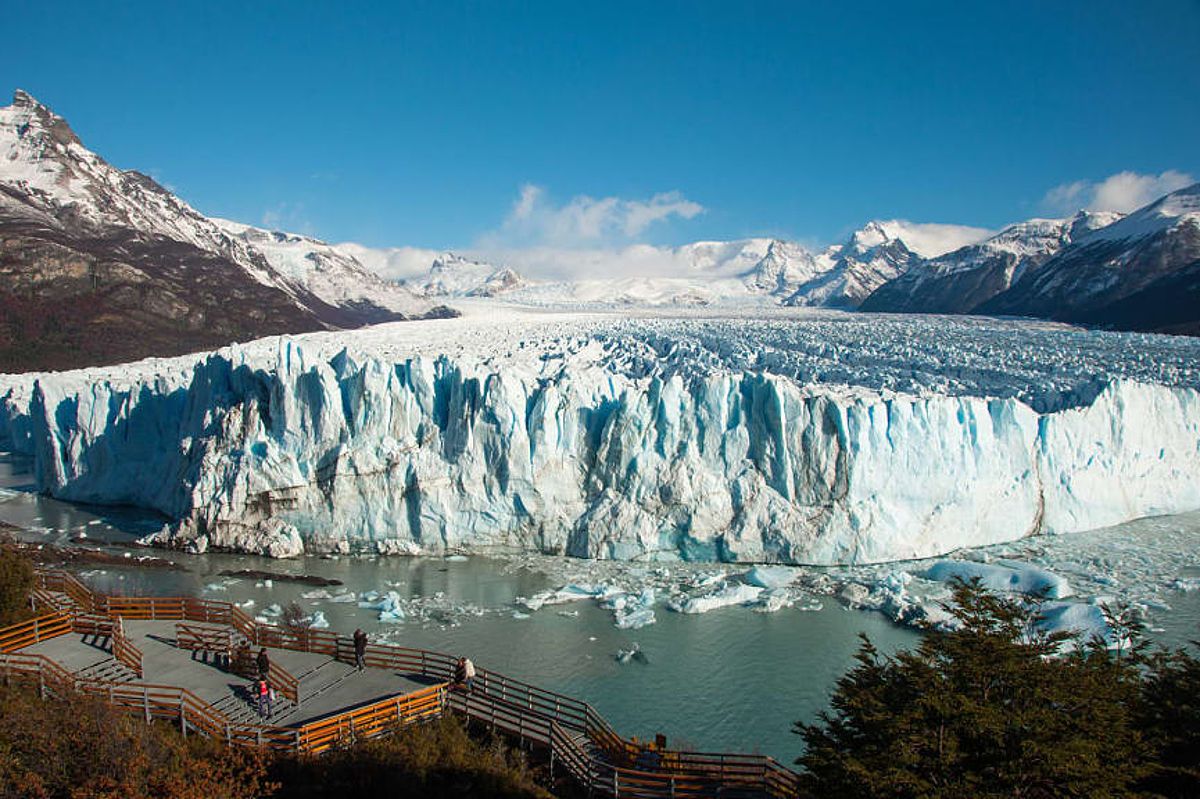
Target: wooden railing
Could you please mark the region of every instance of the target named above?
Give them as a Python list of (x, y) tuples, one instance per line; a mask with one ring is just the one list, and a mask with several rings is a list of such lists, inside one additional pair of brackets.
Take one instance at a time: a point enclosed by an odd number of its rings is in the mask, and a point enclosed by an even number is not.
[(433, 685), (413, 693), (401, 694), (343, 713), (303, 725), (299, 730), (299, 747), (305, 751), (319, 753), (333, 747), (348, 745), (354, 741), (379, 736), (396, 727), (439, 716), (443, 710), (446, 685)]
[(113, 624), (112, 633), (112, 654), (116, 660), (134, 672), (138, 678), (143, 677), (143, 652), (126, 636), (121, 623)]
[(48, 692), (58, 696), (64, 696), (74, 690), (77, 679), (68, 671), (51, 659), (43, 655), (33, 655), (21, 653), (0, 653), (0, 671), (3, 675), (3, 680), (6, 685), (19, 682), (38, 684), (39, 695), (44, 697)]
[(211, 652), (227, 657), (231, 657), (234, 647), (234, 637), (232, 629), (225, 627), (215, 629), (200, 627), (182, 622), (176, 622), (175, 627), (175, 641), (178, 648), (190, 651)]
[[(180, 721), (210, 735), (219, 723), (228, 744), (320, 752), (346, 742), (383, 733), (394, 725), (437, 715), (447, 709), (549, 749), (552, 762), (557, 761), (590, 791), (612, 796), (667, 797), (709, 796), (718, 793), (786, 798), (798, 794), (798, 775), (766, 756), (651, 749), (620, 736), (590, 704), (479, 668), (472, 691), (444, 687), (452, 679), (456, 658), (444, 653), (371, 643), (365, 653), (365, 665), (441, 682), (415, 694), (393, 697), (296, 728), (249, 725), (234, 726), (208, 714), (200, 700), (177, 700), (180, 715), (194, 712), (198, 721)], [(227, 624), (253, 645), (322, 654), (352, 664), (353, 642), (330, 631), (286, 628), (258, 623), (231, 603), (185, 597), (109, 597), (92, 593), (76, 580), (42, 572), (42, 586), (66, 594), (81, 607), (93, 607), (99, 612), (131, 619), (174, 620)], [(270, 680), (279, 692), (299, 704), (299, 681), (273, 663)], [(140, 698), (150, 714), (171, 704), (157, 696)]]
[(300, 693), (300, 684), (298, 679), (292, 675), (284, 668), (272, 659), (269, 663), (268, 676), (268, 682), (277, 692), (299, 706), (301, 700)]
[(0, 630), (0, 652), (12, 652), (40, 642), (72, 632), (70, 614), (59, 611), (55, 611), (25, 621)]

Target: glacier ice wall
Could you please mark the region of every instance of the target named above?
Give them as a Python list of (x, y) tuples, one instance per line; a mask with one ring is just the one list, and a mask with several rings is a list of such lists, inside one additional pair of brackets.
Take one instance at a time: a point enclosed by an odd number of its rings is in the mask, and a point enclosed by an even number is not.
[(1200, 509), (1200, 391), (1114, 380), (1088, 404), (1040, 414), (1020, 399), (819, 390), (780, 375), (719, 370), (687, 374), (637, 376), (599, 368), (537, 372), (500, 368), (484, 359), (416, 356), (397, 361), (349, 354), (308, 356), (296, 342), (282, 338), (271, 360), (254, 365), (219, 353), (197, 363), (188, 380), (72, 381), (40, 378), (24, 403), (9, 400), (3, 422), (15, 446), (32, 454), (38, 488), (62, 499), (152, 507), (173, 519), (173, 540), (287, 556), (301, 551), (440, 552), (453, 548), (522, 547), (595, 558), (768, 561), (829, 564), (920, 558), (1039, 533), (1090, 529), (1142, 516)]

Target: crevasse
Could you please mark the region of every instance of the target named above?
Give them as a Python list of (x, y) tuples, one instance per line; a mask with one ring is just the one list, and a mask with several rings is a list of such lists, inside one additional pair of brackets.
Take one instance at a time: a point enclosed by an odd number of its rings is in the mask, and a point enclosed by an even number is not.
[(863, 563), (924, 557), (1034, 534), (1082, 531), (1139, 517), (1200, 509), (1200, 392), (1115, 379), (1088, 404), (1040, 414), (1019, 399), (836, 391), (800, 385), (787, 376), (716, 370), (707, 373), (637, 376), (599, 369), (533, 373), (502, 369), (480, 360), (417, 356), (397, 362), (363, 356), (307, 357), (297, 343), (283, 338), (272, 362), (255, 366), (221, 353), (199, 361), (188, 379), (82, 383), (41, 377), (23, 402), (8, 396), (0, 429), (17, 449), (32, 455), (38, 488), (61, 499), (154, 508), (174, 521), (163, 538), (198, 548), (214, 546), (286, 556), (308, 551), (412, 553), (505, 546), (595, 558), (719, 560), (823, 564)]

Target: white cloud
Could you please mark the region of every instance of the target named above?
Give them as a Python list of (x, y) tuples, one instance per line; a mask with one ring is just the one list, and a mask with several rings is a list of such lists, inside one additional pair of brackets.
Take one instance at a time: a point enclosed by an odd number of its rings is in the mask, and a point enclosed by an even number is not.
[(502, 226), (481, 239), (481, 243), (489, 248), (514, 246), (535, 247), (585, 248), (602, 245), (615, 246), (631, 243), (652, 225), (673, 218), (691, 219), (704, 211), (703, 206), (684, 197), (678, 192), (657, 193), (647, 200), (631, 200), (615, 197), (595, 198), (581, 194), (560, 205), (553, 203), (541, 187), (528, 184), (521, 188), (519, 195)]
[(336, 245), (339, 250), (352, 256), (367, 268), (376, 273), (386, 280), (394, 281), (414, 278), (426, 274), (434, 261), (443, 251), (412, 247), (370, 248), (356, 243), (349, 242)]
[(933, 258), (969, 245), (977, 243), (993, 235), (994, 231), (984, 228), (961, 225), (934, 223), (915, 223), (904, 220), (892, 220), (879, 223), (892, 238), (899, 238), (909, 250), (925, 258)]
[(511, 266), (526, 275), (543, 280), (583, 280), (636, 277), (680, 277), (695, 269), (681, 250), (645, 244), (633, 244), (619, 247), (570, 247), (548, 246), (512, 247), (484, 247), (467, 250), (464, 254), (468, 258)]
[(1168, 170), (1156, 175), (1123, 171), (1110, 176), (1099, 182), (1081, 180), (1058, 185), (1048, 191), (1042, 201), (1043, 207), (1054, 213), (1069, 214), (1082, 208), (1094, 211), (1113, 211), (1127, 213), (1135, 210), (1171, 192), (1195, 183), (1196, 179), (1189, 174), (1174, 170)]

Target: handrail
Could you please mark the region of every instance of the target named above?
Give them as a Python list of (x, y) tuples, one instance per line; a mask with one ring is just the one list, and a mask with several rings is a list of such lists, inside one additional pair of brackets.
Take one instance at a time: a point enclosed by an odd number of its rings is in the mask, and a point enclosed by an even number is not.
[(0, 652), (12, 652), (45, 640), (57, 637), (71, 632), (71, 616), (61, 611), (55, 611), (0, 629)]
[[(400, 695), (295, 728), (224, 724), (227, 744), (293, 748), (319, 752), (345, 741), (381, 733), (395, 723), (439, 714), (447, 708), (549, 747), (553, 758), (587, 764), (571, 771), (587, 787), (609, 795), (673, 796), (678, 797), (709, 795), (720, 786), (772, 797), (793, 797), (798, 791), (798, 775), (767, 756), (650, 749), (620, 736), (589, 703), (479, 668), (472, 691), (446, 690), (445, 683), (407, 695)], [(86, 602), (72, 597), (80, 607), (92, 607), (108, 615), (143, 619), (201, 621), (229, 625), (254, 645), (318, 653), (349, 663), (353, 653), (349, 640), (325, 630), (293, 629), (258, 623), (231, 603), (187, 597), (111, 597), (93, 593), (71, 575), (39, 572), (40, 584), (54, 591), (74, 583), (89, 594)], [(366, 666), (404, 672), (442, 681), (451, 680), (456, 659), (445, 653), (371, 643), (364, 654)], [(299, 704), (299, 681), (273, 662), (269, 679), (279, 692)], [(598, 757), (582, 747), (577, 736), (583, 735), (603, 754)], [(204, 718), (198, 705), (197, 718)]]
[(112, 630), (112, 652), (115, 659), (134, 672), (139, 678), (143, 677), (143, 652), (126, 636), (122, 624), (114, 624)]
[(440, 715), (444, 707), (446, 684), (438, 684), (412, 693), (395, 695), (368, 705), (305, 724), (299, 728), (298, 746), (305, 751), (316, 753), (357, 740), (379, 736), (399, 724), (411, 723)]
[(300, 681), (274, 660), (270, 660), (268, 671), (268, 684), (280, 694), (297, 705), (300, 705)]

